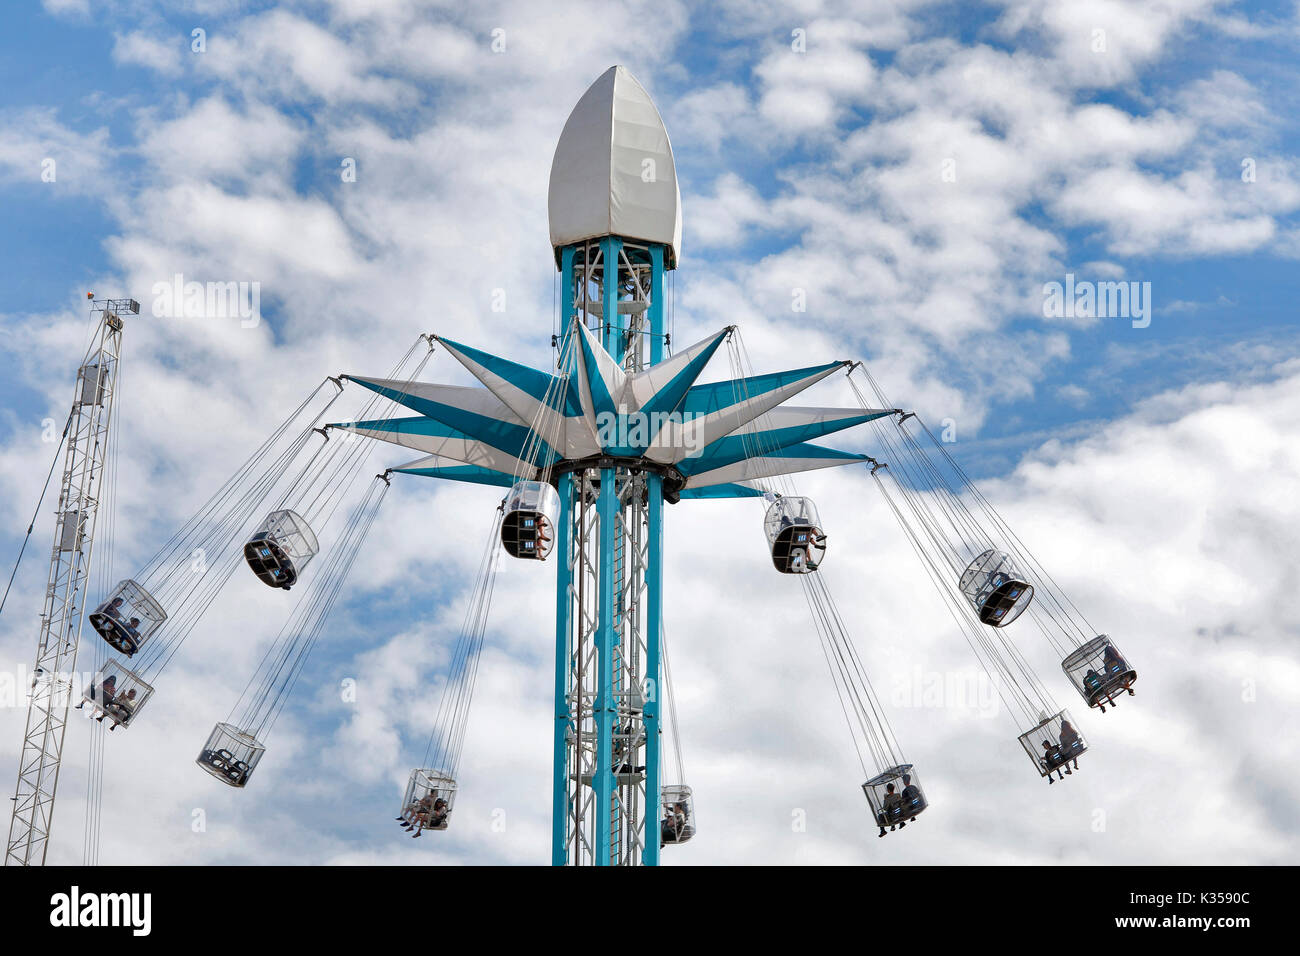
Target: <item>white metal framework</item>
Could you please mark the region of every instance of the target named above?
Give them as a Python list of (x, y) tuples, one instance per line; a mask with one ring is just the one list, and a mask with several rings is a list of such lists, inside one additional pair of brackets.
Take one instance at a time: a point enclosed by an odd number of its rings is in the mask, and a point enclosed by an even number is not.
[(64, 467), (56, 511), (57, 518), (31, 687), (30, 701), (5, 859), (6, 865), (42, 865), (46, 858), (76, 663), (98, 510), (102, 474), (107, 454), (123, 327), (121, 315), (139, 313), (139, 304), (126, 298), (92, 301), (92, 317), (99, 316), (94, 339), (80, 370), (64, 440)]

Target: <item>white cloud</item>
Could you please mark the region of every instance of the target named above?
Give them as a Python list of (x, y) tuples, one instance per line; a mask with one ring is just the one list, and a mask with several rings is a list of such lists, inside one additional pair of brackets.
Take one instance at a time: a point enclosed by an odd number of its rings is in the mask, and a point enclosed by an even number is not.
[(165, 76), (174, 76), (180, 72), (182, 50), (187, 38), (174, 37), (169, 40), (156, 37), (140, 31), (115, 34), (112, 55), (115, 62), (142, 66), (156, 71)]
[(679, 144), (690, 144), (691, 149), (717, 151), (726, 137), (736, 137), (755, 143), (755, 136), (746, 136), (746, 132), (755, 130), (752, 104), (748, 92), (744, 87), (734, 83), (724, 83), (691, 91), (677, 99), (673, 106), (673, 127), (669, 132), (673, 141)]
[(113, 148), (107, 127), (101, 127), (85, 133), (79, 132), (62, 123), (53, 108), (30, 108), (22, 110), (0, 110), (0, 176), (2, 181), (35, 185), (62, 194), (82, 195), (102, 191), (107, 184), (107, 171), (111, 164)]
[(692, 232), (692, 241), (703, 247), (728, 246), (740, 243), (747, 235), (753, 235), (754, 227), (769, 228), (778, 221), (771, 208), (751, 185), (733, 173), (724, 173), (714, 184), (714, 195), (687, 197), (696, 225)]
[(1136, 169), (1109, 169), (1085, 174), (1063, 191), (1056, 204), (1065, 221), (1104, 225), (1112, 249), (1119, 255), (1139, 256), (1153, 248), (1162, 248), (1172, 254), (1215, 254), (1248, 252), (1266, 244), (1276, 235), (1277, 227), (1272, 211), (1290, 211), (1300, 207), (1300, 188), (1287, 180), (1269, 185), (1229, 180), (1227, 186), (1211, 169), (1188, 170), (1171, 181)]
[(322, 100), (329, 104), (346, 103), (382, 104), (390, 109), (412, 104), (414, 92), (408, 83), (385, 77), (346, 36), (340, 36), (309, 19), (284, 10), (273, 10), (241, 21), (233, 34), (217, 31), (209, 32), (207, 50), (198, 62), (218, 78), (235, 87), (256, 95), (274, 94), (292, 102)]
[(1004, 0), (1006, 10), (1001, 21), (1001, 32), (1008, 38), (1035, 41), (1041, 37), (1072, 82), (1082, 86), (1105, 87), (1132, 81), (1141, 67), (1164, 57), (1182, 29), (1212, 14), (1225, 0), (1049, 0)]
[[(801, 102), (826, 150), (826, 163), (793, 163), (782, 171), (780, 186), (757, 188), (733, 171), (721, 174), (699, 203), (706, 214), (700, 240), (724, 249), (746, 239), (778, 247), (758, 264), (719, 265), (750, 312), (787, 313), (793, 289), (805, 289), (816, 321), (848, 332), (906, 382), (941, 375), (1014, 317), (1041, 317), (1041, 285), (1069, 271), (1063, 234), (1067, 228), (1088, 231), (1113, 257), (1173, 257), (1240, 254), (1268, 247), (1284, 255), (1291, 246), (1278, 225), (1300, 209), (1290, 158), (1258, 156), (1255, 182), (1243, 182), (1238, 162), (1248, 142), (1253, 156), (1271, 122), (1253, 89), (1237, 75), (1220, 70), (1187, 86), (1161, 106), (1139, 113), (1086, 100), (1054, 53), (1009, 52), (936, 40), (911, 43), (865, 83), (801, 90), (769, 64), (799, 60), (798, 54), (774, 49), (755, 70), (761, 87), (782, 89)], [(1021, 347), (998, 374), (967, 382), (962, 414), (978, 418), (987, 402), (1029, 392), (1054, 361), (1069, 353), (1063, 339), (1048, 337), (1043, 348)], [(708, 100), (720, 116), (722, 103), (739, 113), (727, 129), (744, 129), (744, 141), (772, 146), (752, 130), (743, 99), (718, 92)], [(1192, 8), (1175, 7), (1160, 19), (1160, 35), (1171, 37), (1192, 23)], [(899, 331), (919, 336), (928, 347), (909, 356), (900, 349)], [(844, 118), (853, 106), (872, 110), (864, 123)], [(1145, 15), (1133, 8), (1108, 11), (1122, 18)], [(1049, 211), (1049, 221), (1026, 211), (1038, 207)], [(788, 129), (773, 121), (777, 137)]]
[(1274, 119), (1254, 88), (1245, 78), (1234, 72), (1220, 69), (1213, 71), (1210, 75), (1187, 86), (1178, 97), (1182, 112), (1205, 129), (1252, 130), (1269, 125)]
[(156, 122), (145, 120), (140, 148), (163, 183), (212, 180), (238, 182), (244, 189), (253, 186), (258, 192), (291, 193), (292, 164), (303, 145), (305, 134), (301, 126), (274, 108), (254, 101), (242, 113), (220, 96), (212, 96), (185, 106), (174, 118)]
[(70, 13), (84, 15), (89, 13), (90, 7), (89, 0), (42, 0), (42, 6), (49, 12), (56, 15)]
[(830, 131), (842, 110), (867, 97), (875, 79), (875, 69), (869, 57), (858, 45), (866, 42), (870, 34), (866, 28), (847, 20), (819, 20), (810, 23), (806, 30), (806, 49), (797, 51), (786, 45), (773, 49), (754, 70), (762, 91), (759, 103), (759, 112), (782, 132)]
[(1091, 397), (1087, 390), (1075, 384), (1071, 383), (1065, 385), (1059, 386), (1056, 391), (1057, 397), (1068, 403), (1077, 407), (1081, 407), (1087, 404)]

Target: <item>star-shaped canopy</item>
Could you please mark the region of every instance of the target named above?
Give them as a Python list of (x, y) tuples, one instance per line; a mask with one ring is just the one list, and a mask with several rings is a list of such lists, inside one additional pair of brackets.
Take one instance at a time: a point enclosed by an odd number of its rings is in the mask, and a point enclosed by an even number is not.
[(848, 364), (840, 362), (701, 385), (694, 384), (731, 330), (725, 329), (643, 371), (628, 374), (583, 324), (575, 321), (571, 333), (578, 345), (570, 373), (558, 375), (525, 366), (441, 337), (435, 338), (486, 387), (463, 387), (351, 376), (345, 377), (417, 412), (416, 416), (330, 425), (418, 450), (426, 455), (393, 471), (500, 486), (541, 477), (559, 464), (603, 457), (631, 458), (676, 471), (677, 497), (753, 497), (762, 493), (755, 483), (767, 478), (866, 460), (866, 456), (811, 444), (813, 439), (890, 414), (890, 410), (785, 406), (783, 402)]

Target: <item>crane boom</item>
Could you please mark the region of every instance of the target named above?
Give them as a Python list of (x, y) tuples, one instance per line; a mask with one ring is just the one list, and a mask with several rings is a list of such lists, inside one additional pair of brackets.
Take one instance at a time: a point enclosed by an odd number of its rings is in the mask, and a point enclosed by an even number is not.
[(70, 701), (74, 690), (76, 662), (100, 498), (100, 486), (108, 448), (123, 326), (120, 314), (139, 314), (139, 303), (129, 299), (92, 300), (91, 316), (99, 318), (92, 343), (79, 369), (70, 416), (64, 436), (64, 464), (49, 571), (33, 673), (30, 701), (5, 859), (5, 865), (43, 865), (46, 859)]

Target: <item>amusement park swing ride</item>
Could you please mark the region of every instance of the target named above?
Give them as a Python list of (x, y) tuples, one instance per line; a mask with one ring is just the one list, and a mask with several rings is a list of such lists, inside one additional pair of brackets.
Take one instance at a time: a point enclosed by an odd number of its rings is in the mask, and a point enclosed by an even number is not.
[[(102, 643), (97, 670), (77, 707), (94, 721), (92, 735), (128, 729), (139, 720), (167, 665), (241, 564), (271, 589), (296, 591), (291, 612), (226, 719), (217, 723), (195, 758), (199, 768), (230, 788), (246, 787), (266, 753), (266, 741), (328, 619), (394, 476), (409, 475), (500, 487), (504, 494), (488, 532), (461, 633), (452, 647), (426, 755), (410, 775), (395, 819), (412, 837), (449, 828), (458, 800), (457, 778), (499, 558), (545, 563), (555, 571), (552, 863), (655, 866), (663, 850), (697, 836), (695, 800), (681, 761), (662, 611), (666, 586), (662, 540), (666, 509), (721, 498), (756, 498), (773, 572), (799, 578), (865, 776), (861, 787), (878, 836), (902, 829), (930, 808), (918, 772), (905, 758), (823, 574), (831, 538), (812, 499), (797, 494), (791, 475), (834, 466), (865, 465), (967, 642), (1020, 726), (1019, 741), (1036, 772), (1052, 784), (1073, 773), (1089, 745), (1010, 637), (1012, 622), (1029, 619), (1060, 656), (1063, 673), (1090, 708), (1103, 712), (1131, 689), (1137, 675), (1112, 639), (1094, 629), (920, 418), (893, 406), (862, 362), (836, 361), (779, 372), (754, 373), (737, 327), (726, 327), (681, 350), (672, 350), (670, 274), (678, 267), (683, 223), (672, 149), (659, 112), (641, 85), (620, 66), (598, 78), (575, 105), (556, 146), (549, 186), (550, 238), (560, 281), (554, 371), (534, 369), (439, 335), (421, 335), (384, 378), (355, 374), (324, 378), (202, 507), (128, 579), (91, 581), (95, 538), (110, 525), (116, 448), (111, 429), (125, 321), (140, 310), (132, 300), (93, 299), (94, 341), (81, 363), (60, 453), (63, 463), (53, 547), (5, 863), (42, 864), (46, 857), (83, 614)], [(406, 447), (421, 457), (374, 477), (326, 547), (319, 537), (363, 473), (371, 443), (366, 438)], [(795, 395), (837, 373), (846, 375), (859, 404), (850, 408), (790, 405)], [(437, 349), (448, 354), (480, 383), (469, 387), (425, 383), (419, 378)], [(865, 424), (877, 440), (877, 457), (816, 445), (823, 436)], [(725, 349), (733, 375), (722, 382), (698, 383), (708, 363)], [(349, 419), (329, 415), (352, 384), (362, 399)], [(674, 740), (676, 777), (665, 777), (664, 734)], [(199, 574), (188, 563), (197, 548), (216, 557)]]

